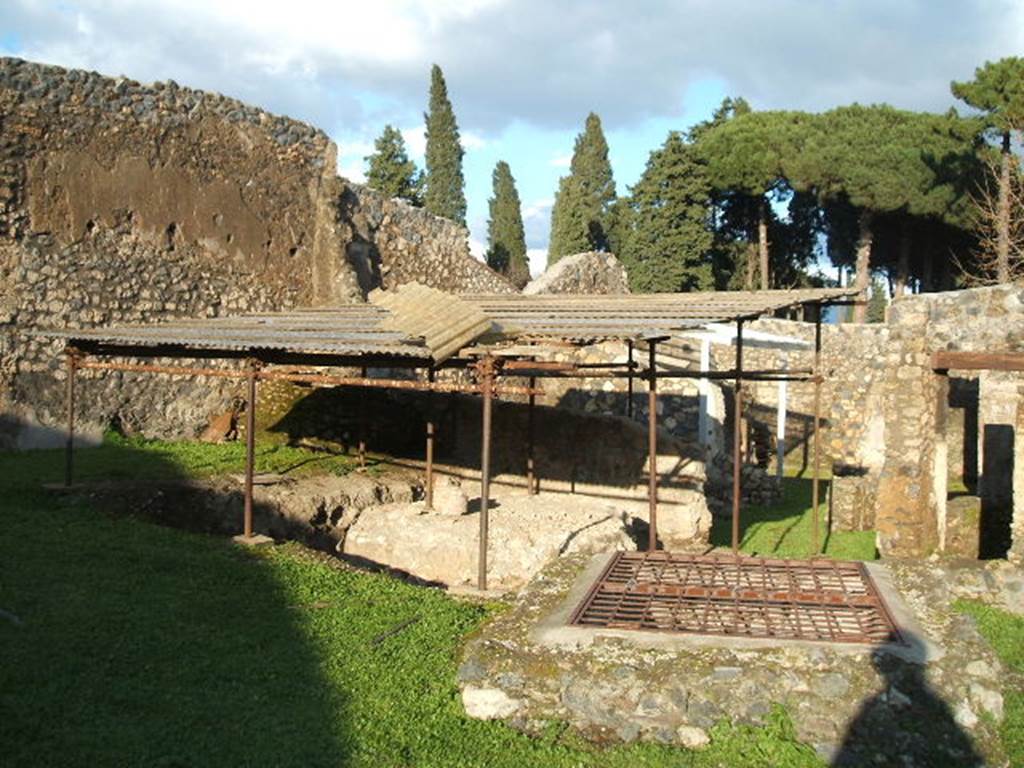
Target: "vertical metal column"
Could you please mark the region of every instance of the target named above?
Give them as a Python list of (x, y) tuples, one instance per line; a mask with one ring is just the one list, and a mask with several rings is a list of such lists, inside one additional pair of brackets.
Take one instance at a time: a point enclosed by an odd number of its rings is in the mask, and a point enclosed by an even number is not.
[[(358, 399), (359, 417), (357, 454), (359, 466), (365, 468), (366, 438), (366, 406), (365, 387), (360, 387)], [(367, 367), (361, 367), (361, 378), (367, 379)]]
[[(428, 396), (429, 400), (428, 407), (428, 419), (426, 423), (426, 461), (425, 494), (425, 507), (428, 511), (433, 509), (434, 473), (433, 469), (434, 453), (435, 424), (433, 419), (434, 395), (432, 389)], [(428, 382), (433, 384), (435, 375), (433, 367), (428, 369)]]
[(492, 411), (492, 396), (494, 373), (494, 362), (492, 358), (485, 358), (480, 361), (478, 369), (480, 377), (482, 404), (481, 472), (481, 485), (479, 535), (478, 578), (478, 589), (482, 591), (487, 590), (487, 557), (489, 513), (490, 459)]
[(634, 363), (634, 345), (632, 340), (627, 340), (628, 358), (627, 396), (627, 415), (631, 420), (633, 416), (633, 405), (634, 383), (633, 379)]
[(649, 455), (649, 535), (648, 550), (653, 551), (657, 549), (657, 392), (656, 359), (656, 342), (652, 340), (648, 342), (649, 348), (649, 386), (648, 399), (649, 415), (648, 419)]
[(256, 407), (258, 364), (255, 360), (250, 360), (248, 364), (247, 387), (246, 432), (246, 454), (244, 496), (243, 531), (245, 538), (251, 538), (253, 534), (253, 483), (255, 456)]
[(528, 495), (535, 495), (538, 491), (535, 475), (535, 457), (534, 453), (535, 437), (535, 396), (533, 392), (536, 386), (536, 377), (532, 375), (529, 379), (529, 387), (531, 391), (528, 397), (527, 473), (526, 476)]
[(66, 354), (67, 369), (66, 392), (67, 431), (65, 458), (65, 486), (71, 487), (73, 479), (73, 447), (75, 427), (75, 394), (76, 374), (78, 365), (77, 352), (67, 349)]
[(822, 317), (821, 304), (815, 306), (815, 344), (814, 369), (814, 414), (812, 494), (812, 537), (813, 555), (820, 553), (819, 516), (820, 445), (821, 412), (821, 390), (822, 386), (821, 363), (821, 325)]
[(732, 507), (732, 548), (733, 554), (738, 556), (739, 550), (740, 514), (741, 502), (741, 475), (742, 453), (741, 449), (742, 435), (742, 418), (743, 398), (742, 387), (743, 319), (737, 320), (736, 339), (734, 400), (733, 492)]

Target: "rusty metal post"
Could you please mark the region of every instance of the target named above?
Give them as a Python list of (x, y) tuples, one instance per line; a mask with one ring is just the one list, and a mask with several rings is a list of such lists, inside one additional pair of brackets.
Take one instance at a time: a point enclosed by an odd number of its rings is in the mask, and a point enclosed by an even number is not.
[(821, 402), (822, 377), (821, 372), (821, 351), (822, 313), (820, 303), (815, 309), (814, 397), (813, 456), (812, 492), (812, 537), (813, 555), (820, 553), (819, 512), (820, 452)]
[(656, 359), (656, 342), (652, 340), (648, 342), (649, 350), (649, 385), (648, 400), (649, 414), (648, 418), (649, 456), (649, 533), (648, 550), (653, 551), (657, 549), (657, 392)]
[[(430, 401), (428, 405), (428, 419), (426, 423), (426, 456), (425, 499), (425, 509), (433, 510), (434, 473), (433, 469), (434, 453), (435, 424), (433, 418), (433, 392), (428, 397)], [(428, 382), (433, 383), (435, 374), (433, 368), (428, 368)]]
[(481, 473), (480, 519), (479, 524), (478, 589), (484, 592), (487, 588), (487, 558), (489, 515), (490, 467), (491, 433), (492, 419), (492, 394), (494, 379), (494, 358), (487, 357), (480, 361), (478, 369), (480, 377), (482, 404)]
[(65, 486), (71, 487), (73, 479), (73, 447), (75, 428), (75, 397), (76, 373), (78, 366), (78, 359), (76, 351), (68, 350), (66, 354), (67, 369), (66, 392), (67, 434), (65, 456)]
[(257, 378), (259, 366), (256, 360), (250, 360), (248, 364), (247, 379), (246, 436), (246, 454), (244, 496), (243, 531), (245, 538), (251, 538), (253, 534), (253, 482), (255, 458), (255, 449)]
[(634, 357), (634, 345), (632, 340), (627, 340), (628, 358), (627, 400), (627, 415), (631, 420), (633, 416), (633, 404), (634, 384), (633, 379)]
[(738, 556), (739, 552), (741, 498), (741, 474), (742, 454), (741, 450), (742, 434), (742, 418), (743, 398), (742, 387), (743, 319), (737, 320), (736, 341), (734, 397), (734, 422), (733, 475), (732, 523), (732, 550), (734, 555)]
[(529, 379), (529, 388), (531, 392), (528, 396), (528, 422), (527, 426), (528, 430), (527, 441), (527, 473), (526, 477), (528, 494), (534, 496), (537, 492), (537, 485), (535, 475), (535, 457), (534, 453), (535, 435), (535, 396), (532, 391), (536, 385), (536, 377), (532, 375)]
[[(366, 406), (365, 389), (360, 387), (358, 402), (359, 414), (358, 437), (357, 454), (359, 467), (365, 467), (366, 441)], [(361, 367), (361, 378), (365, 379), (367, 376), (367, 367)]]

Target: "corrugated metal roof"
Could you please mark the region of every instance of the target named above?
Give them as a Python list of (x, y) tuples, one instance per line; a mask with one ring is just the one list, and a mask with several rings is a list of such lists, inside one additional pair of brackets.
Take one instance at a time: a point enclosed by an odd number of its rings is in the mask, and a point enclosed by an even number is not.
[(39, 331), (35, 335), (142, 348), (171, 346), (216, 351), (270, 350), (313, 355), (361, 356), (366, 355), (427, 359), (440, 362), (473, 343), (505, 342), (538, 338), (584, 343), (604, 339), (640, 339), (664, 336), (712, 323), (750, 318), (806, 303), (820, 303), (855, 295), (855, 289), (810, 289), (789, 291), (603, 295), (453, 295), (417, 284), (407, 284), (396, 290), (373, 293), (371, 303), (335, 307), (217, 318), (178, 319), (156, 324), (125, 325), (102, 328)]
[(218, 318), (179, 319), (156, 324), (121, 325), (87, 329), (63, 329), (40, 332), (36, 335), (122, 346), (155, 347), (172, 346), (203, 350), (227, 350), (232, 351), (263, 350), (344, 356), (378, 355), (428, 359), (430, 354), (422, 339), (384, 327), (383, 322), (388, 312), (372, 305), (353, 305), (329, 310), (302, 310), (272, 314), (259, 314)]
[(839, 289), (810, 289), (743, 292), (700, 292), (669, 294), (545, 295), (462, 295), (462, 300), (475, 304), (496, 322), (498, 328), (508, 337), (534, 336), (582, 341), (606, 338), (646, 338), (699, 327), (709, 323), (756, 317), (799, 305), (840, 299), (857, 294), (854, 288)]
[(373, 305), (387, 310), (388, 314), (382, 323), (382, 327), (423, 338), (435, 362), (443, 362), (464, 347), (492, 329), (493, 323), (478, 306), (462, 301), (459, 297), (416, 283), (408, 283), (388, 291), (374, 290), (369, 297)]

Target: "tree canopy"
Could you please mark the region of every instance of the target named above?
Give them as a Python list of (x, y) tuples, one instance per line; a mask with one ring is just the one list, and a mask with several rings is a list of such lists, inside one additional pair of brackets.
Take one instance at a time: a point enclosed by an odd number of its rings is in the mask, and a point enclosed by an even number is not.
[(708, 226), (709, 206), (709, 188), (706, 165), (679, 132), (671, 132), (661, 148), (652, 152), (642, 176), (631, 192), (629, 204), (632, 211), (631, 226), (622, 256), (628, 272), (631, 290), (644, 292), (708, 290), (715, 288), (711, 257), (712, 234)]
[(462, 168), (463, 150), (454, 112), (448, 96), (446, 84), (440, 67), (436, 64), (432, 67), (428, 111), (425, 115), (426, 129), (426, 141), (425, 160), (426, 170), (424, 206), (430, 212), (464, 225), (467, 206), (464, 191), (464, 180)]
[(507, 278), (520, 289), (528, 282), (530, 277), (520, 199), (509, 164), (500, 160), (496, 165), (492, 175), (493, 196), (489, 202), (487, 265)]
[(401, 133), (391, 125), (385, 125), (383, 132), (375, 141), (374, 153), (364, 158), (368, 163), (367, 182), (370, 186), (392, 197), (404, 199), (415, 205), (422, 204), (421, 194), (422, 178), (418, 172), (415, 164), (408, 156), (405, 143)]
[(569, 174), (560, 180), (553, 207), (548, 259), (549, 266), (563, 256), (590, 250), (601, 251), (609, 250), (611, 234), (615, 226), (614, 216), (616, 196), (615, 185), (608, 156), (608, 148), (599, 117), (591, 112), (586, 119), (584, 130), (576, 139)]

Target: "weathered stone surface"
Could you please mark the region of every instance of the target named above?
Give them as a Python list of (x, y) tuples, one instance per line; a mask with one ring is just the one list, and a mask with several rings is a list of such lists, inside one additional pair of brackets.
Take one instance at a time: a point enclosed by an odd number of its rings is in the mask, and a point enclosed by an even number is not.
[(623, 264), (611, 253), (588, 252), (563, 257), (538, 277), (525, 286), (522, 292), (527, 295), (542, 294), (616, 294), (629, 293), (627, 274)]
[[(465, 228), (343, 180), (336, 173), (336, 147), (321, 130), (222, 96), (160, 82), (152, 85), (0, 57), (0, 427), (0, 448), (52, 445), (63, 441), (63, 363), (60, 343), (26, 335), (28, 329), (152, 321), (176, 317), (209, 317), (361, 300), (367, 289), (413, 279), (451, 291), (511, 291), (513, 286), (469, 254)], [(195, 437), (211, 414), (224, 413), (239, 390), (234, 382), (215, 379), (83, 374), (78, 417), (82, 433), (99, 435), (111, 423), (152, 436)], [(374, 268), (360, 273), (359, 248), (369, 249)]]
[(435, 482), (435, 487), (433, 493), (433, 511), (441, 515), (453, 515), (457, 516), (466, 514), (468, 510), (468, 499), (460, 484), (453, 478), (446, 476)]
[(462, 701), (467, 714), (474, 718), (486, 720), (507, 718), (515, 714), (521, 708), (521, 702), (511, 698), (502, 690), (494, 688), (479, 688), (472, 686), (466, 686), (462, 691)]
[[(584, 735), (599, 741), (644, 739), (700, 746), (708, 729), (723, 719), (738, 723), (765, 724), (774, 705), (782, 704), (791, 716), (798, 736), (841, 766), (888, 764), (898, 755), (901, 765), (1002, 764), (997, 723), (1005, 674), (997, 658), (968, 618), (951, 609), (957, 574), (937, 565), (896, 561), (889, 566), (891, 581), (933, 646), (912, 634), (905, 635), (911, 647), (851, 648), (827, 644), (745, 643), (713, 638), (677, 643), (659, 633), (657, 641), (635, 641), (608, 633), (584, 641), (567, 637), (561, 643), (547, 641), (537, 625), (564, 603), (569, 588), (587, 561), (569, 556), (551, 564), (517, 595), (515, 605), (492, 620), (464, 649), (461, 679), (476, 688), (496, 688), (521, 703), (508, 722), (530, 732), (539, 731), (550, 718), (567, 721)], [(973, 749), (979, 757), (973, 762), (968, 757)]]
[[(629, 533), (630, 519), (616, 505), (587, 497), (544, 493), (533, 496), (514, 491), (495, 495), (489, 516), (488, 587), (506, 591), (520, 587), (552, 560), (564, 554), (636, 549), (636, 545)], [(425, 580), (456, 586), (476, 584), (479, 534), (479, 513), (457, 516), (424, 512), (422, 502), (375, 507), (365, 510), (349, 527), (341, 549), (344, 555), (385, 565)]]

